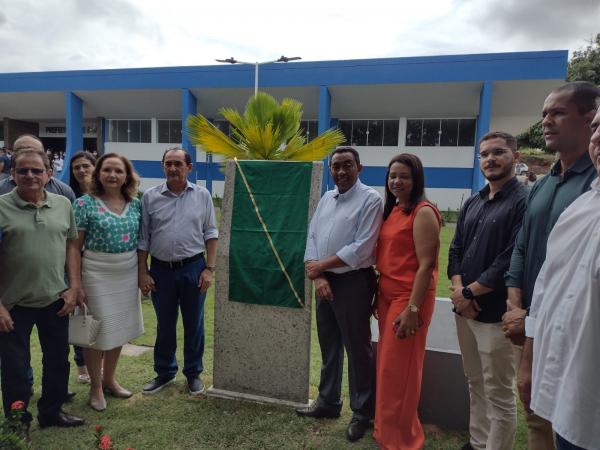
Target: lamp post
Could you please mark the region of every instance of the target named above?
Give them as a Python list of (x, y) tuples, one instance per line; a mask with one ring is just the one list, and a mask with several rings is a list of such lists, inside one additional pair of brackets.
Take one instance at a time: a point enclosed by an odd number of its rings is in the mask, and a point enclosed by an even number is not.
[(239, 61), (232, 57), (225, 59), (216, 59), (216, 61), (221, 63), (238, 64), (247, 64), (255, 66), (255, 76), (254, 91), (254, 95), (256, 98), (258, 91), (258, 84), (259, 66), (261, 65), (280, 62), (286, 62), (293, 61), (303, 59), (300, 57), (286, 57), (282, 55), (279, 59), (271, 61), (261, 62), (249, 62)]

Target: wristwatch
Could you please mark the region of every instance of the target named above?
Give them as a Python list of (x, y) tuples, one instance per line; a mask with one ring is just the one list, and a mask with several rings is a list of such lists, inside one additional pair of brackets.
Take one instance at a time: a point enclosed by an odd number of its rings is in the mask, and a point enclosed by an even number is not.
[(413, 313), (418, 313), (419, 311), (419, 307), (411, 303), (409, 303), (408, 306), (409, 311)]
[(465, 299), (472, 300), (475, 298), (475, 297), (471, 289), (468, 286), (464, 286), (462, 290), (462, 295)]
[(215, 272), (215, 266), (206, 266), (205, 268), (210, 271), (213, 272)]

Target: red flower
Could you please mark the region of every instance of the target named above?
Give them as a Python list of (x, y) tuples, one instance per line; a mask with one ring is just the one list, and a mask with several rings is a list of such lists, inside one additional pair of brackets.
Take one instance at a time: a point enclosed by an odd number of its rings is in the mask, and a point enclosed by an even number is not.
[(101, 432), (103, 430), (103, 426), (101, 424), (97, 424), (95, 427), (96, 432)]
[(22, 401), (18, 400), (13, 402), (10, 407), (11, 410), (19, 410), (24, 409), (25, 405), (26, 404)]
[(100, 437), (100, 441), (98, 447), (98, 448), (102, 450), (111, 450), (112, 448), (112, 441), (110, 436), (108, 435), (103, 435)]

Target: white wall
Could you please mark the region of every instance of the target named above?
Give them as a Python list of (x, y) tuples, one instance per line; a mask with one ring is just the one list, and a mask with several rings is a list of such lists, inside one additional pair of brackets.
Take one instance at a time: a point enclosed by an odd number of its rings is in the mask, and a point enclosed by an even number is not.
[(471, 168), (473, 167), (474, 152), (473, 147), (411, 147), (402, 146), (398, 147), (355, 147), (359, 152), (362, 164), (368, 166), (380, 166), (387, 167), (387, 165), (392, 158), (400, 153), (411, 153), (419, 157), (425, 167)]

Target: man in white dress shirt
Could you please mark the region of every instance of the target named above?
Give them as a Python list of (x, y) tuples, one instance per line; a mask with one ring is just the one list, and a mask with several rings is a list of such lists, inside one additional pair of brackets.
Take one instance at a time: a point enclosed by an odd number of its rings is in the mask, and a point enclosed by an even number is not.
[(326, 192), (320, 201), (310, 224), (304, 260), (309, 278), (313, 280), (316, 292), (316, 313), (318, 336), (322, 354), (322, 364), (318, 398), (310, 406), (296, 410), (300, 416), (338, 418), (342, 407), (341, 392), (344, 352), (344, 347), (348, 355), (348, 369), (350, 404), (353, 414), (346, 436), (351, 442), (362, 438), (374, 414), (375, 387), (374, 383), (375, 369), (370, 337), (371, 304), (376, 288), (376, 281), (373, 267), (375, 260), (374, 250), (382, 220), (382, 202), (378, 193), (373, 189), (361, 183), (358, 176), (362, 168), (358, 152), (352, 147), (340, 147), (332, 153), (329, 169), (336, 186), (334, 190)]
[[(526, 320), (526, 341), (524, 352), (531, 364), (522, 365), (520, 370), (530, 370), (532, 382), (529, 393), (525, 387), (520, 387), (524, 403), (531, 396), (530, 408), (538, 415), (550, 421), (555, 432), (558, 450), (586, 449), (600, 450), (600, 397), (598, 393), (598, 378), (600, 374), (600, 352), (598, 348), (600, 332), (600, 182), (597, 178), (592, 184), (591, 190), (583, 194), (564, 211), (549, 236), (547, 256), (536, 282), (529, 316)], [(591, 125), (593, 134), (590, 142), (589, 151), (592, 161), (600, 174), (600, 112), (595, 115)]]

